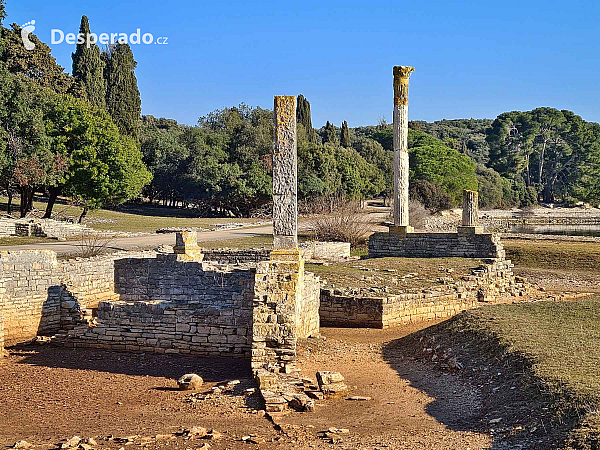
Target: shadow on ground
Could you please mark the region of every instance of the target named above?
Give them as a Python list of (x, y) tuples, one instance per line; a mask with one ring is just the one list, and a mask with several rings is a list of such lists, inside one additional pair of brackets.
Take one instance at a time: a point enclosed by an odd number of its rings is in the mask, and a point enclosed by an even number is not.
[[(483, 347), (479, 353), (462, 352), (457, 342), (446, 341), (438, 334), (441, 323), (385, 344), (382, 351), (385, 361), (403, 378), (410, 381), (412, 386), (424, 392), (435, 400), (425, 406), (425, 412), (452, 430), (486, 433), (492, 437), (492, 449), (546, 450), (560, 447), (565, 441), (568, 427), (558, 419), (553, 415), (549, 396), (525, 374), (528, 370), (527, 362), (517, 357), (501, 360)], [(458, 356), (458, 360), (465, 363), (463, 369), (458, 371), (443, 367), (438, 359), (436, 363), (432, 362), (432, 354), (423, 350), (427, 347), (442, 347), (437, 353), (454, 346), (453, 354)], [(426, 336), (434, 336), (434, 345), (427, 341)]]
[(145, 353), (122, 353), (93, 349), (75, 349), (46, 346), (38, 346), (32, 345), (15, 347), (10, 349), (12, 355), (24, 357), (18, 362), (22, 364), (53, 368), (63, 368), (71, 370), (85, 370), (137, 376), (177, 379), (186, 373), (195, 373), (199, 375), (207, 382), (218, 382), (252, 377), (249, 359), (235, 358), (197, 357), (178, 355), (164, 355)]

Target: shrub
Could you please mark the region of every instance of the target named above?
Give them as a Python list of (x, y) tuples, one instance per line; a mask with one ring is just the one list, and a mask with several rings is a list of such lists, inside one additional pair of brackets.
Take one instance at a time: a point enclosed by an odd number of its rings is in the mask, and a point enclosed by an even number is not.
[(434, 213), (444, 210), (451, 209), (453, 206), (453, 200), (451, 196), (447, 194), (442, 187), (425, 180), (417, 180), (409, 184), (409, 194), (410, 198), (419, 202), (427, 209)]
[(476, 174), (479, 186), (479, 206), (482, 208), (494, 208), (500, 206), (503, 195), (503, 184), (501, 175), (493, 169), (481, 165), (477, 165)]
[(425, 227), (427, 218), (431, 216), (431, 213), (425, 207), (422, 203), (417, 200), (411, 199), (409, 202), (409, 219), (410, 225), (416, 229), (424, 229)]
[(365, 243), (370, 233), (370, 224), (366, 214), (361, 210), (359, 202), (346, 202), (341, 205), (331, 214), (314, 216), (309, 222), (309, 228), (311, 232), (316, 240), (325, 241), (350, 242), (352, 246), (356, 246)]

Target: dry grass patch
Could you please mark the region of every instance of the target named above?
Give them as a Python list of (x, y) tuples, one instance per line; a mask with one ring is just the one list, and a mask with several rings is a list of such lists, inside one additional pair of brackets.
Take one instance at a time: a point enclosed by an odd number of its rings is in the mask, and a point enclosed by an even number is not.
[(477, 260), (464, 258), (408, 258), (384, 257), (338, 263), (327, 266), (307, 264), (305, 268), (337, 288), (358, 289), (367, 289), (371, 287), (386, 288), (388, 293), (392, 294), (421, 289), (453, 282), (470, 273), (470, 269), (477, 267), (481, 262)]

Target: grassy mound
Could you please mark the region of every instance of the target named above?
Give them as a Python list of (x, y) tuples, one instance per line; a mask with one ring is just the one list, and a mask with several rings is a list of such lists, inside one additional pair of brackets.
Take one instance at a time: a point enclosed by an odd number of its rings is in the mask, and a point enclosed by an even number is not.
[(430, 361), (445, 373), (456, 370), (481, 392), (481, 407), (474, 428), (490, 431), (496, 443), (514, 448), (541, 449), (559, 448), (578, 449), (600, 449), (600, 296), (589, 300), (574, 302), (546, 302), (492, 306), (464, 312), (450, 320), (426, 329), (390, 344), (383, 353), (401, 350), (405, 354)]

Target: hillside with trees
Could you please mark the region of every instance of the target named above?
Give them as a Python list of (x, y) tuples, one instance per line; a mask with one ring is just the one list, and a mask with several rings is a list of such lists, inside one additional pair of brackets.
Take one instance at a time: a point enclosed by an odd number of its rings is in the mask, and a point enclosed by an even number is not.
[[(44, 217), (51, 217), (58, 196), (66, 196), (83, 208), (82, 219), (88, 211), (107, 206), (113, 207), (133, 199), (166, 206), (194, 209), (203, 216), (249, 216), (271, 202), (273, 111), (243, 104), (206, 113), (194, 126), (178, 124), (175, 120), (141, 115), (141, 98), (135, 73), (137, 63), (128, 44), (114, 43), (101, 50), (97, 45), (77, 44), (72, 55), (72, 76), (56, 63), (49, 47), (32, 34), (35, 50), (27, 51), (22, 44), (18, 25), (0, 26), (0, 184), (8, 196), (10, 212), (13, 197), (19, 196), (21, 217), (31, 212), (34, 194), (46, 195), (49, 203)], [(600, 125), (585, 121), (573, 112), (544, 107), (529, 111), (511, 111), (492, 119), (457, 119), (432, 122), (416, 121), (409, 122), (410, 195), (435, 212), (460, 204), (462, 189), (478, 189), (483, 208), (525, 207), (540, 202), (600, 202)], [(310, 101), (301, 94), (297, 98), (299, 196), (303, 205), (333, 205), (341, 199), (358, 201), (381, 196), (387, 203), (393, 191), (393, 127), (382, 120), (378, 125), (350, 128), (344, 119), (339, 127), (329, 120), (319, 129), (313, 128)], [(80, 33), (91, 32), (89, 18), (81, 17)], [(4, 18), (3, 0), (0, 0), (0, 18)]]

